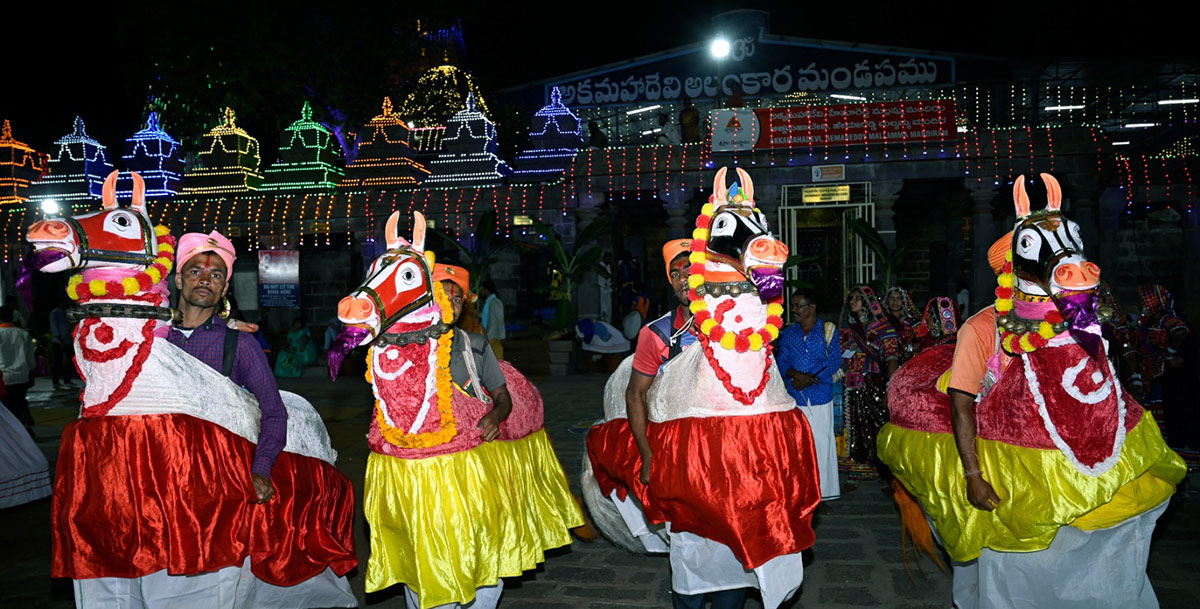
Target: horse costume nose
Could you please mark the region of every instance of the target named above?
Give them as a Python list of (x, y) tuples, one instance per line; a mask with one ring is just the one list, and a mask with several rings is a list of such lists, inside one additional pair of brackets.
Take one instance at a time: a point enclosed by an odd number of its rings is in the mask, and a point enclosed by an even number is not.
[(339, 303), (337, 310), (339, 318), (346, 323), (354, 323), (363, 322), (369, 319), (374, 311), (374, 306), (370, 299), (358, 297), (346, 296)]
[(1054, 272), (1055, 283), (1065, 288), (1082, 290), (1094, 288), (1099, 284), (1100, 276), (1100, 267), (1089, 260), (1078, 264), (1072, 263), (1063, 264), (1057, 267)]
[(772, 237), (766, 236), (759, 236), (752, 240), (749, 245), (749, 253), (756, 259), (765, 263), (782, 265), (786, 262), (789, 251), (787, 246), (781, 241)]
[(27, 238), (33, 240), (60, 240), (66, 238), (70, 235), (70, 230), (66, 223), (59, 220), (44, 220), (36, 222), (30, 226), (27, 234)]

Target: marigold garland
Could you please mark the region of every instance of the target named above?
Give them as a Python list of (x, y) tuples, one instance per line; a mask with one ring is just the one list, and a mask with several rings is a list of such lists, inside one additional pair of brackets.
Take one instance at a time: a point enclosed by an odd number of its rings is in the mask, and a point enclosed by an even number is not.
[(997, 280), (995, 309), (1000, 316), (1000, 335), (1001, 345), (1006, 352), (1015, 355), (1032, 352), (1047, 345), (1049, 341), (1060, 332), (1065, 321), (1058, 309), (1051, 309), (1034, 328), (1021, 332), (1015, 332), (1006, 327), (1009, 323), (1001, 320), (1008, 319), (1012, 313), (1014, 304), (1016, 276), (1013, 272), (1012, 251), (1006, 253), (1002, 271)]
[(82, 273), (71, 276), (68, 282), (67, 293), (70, 298), (81, 303), (98, 298), (126, 298), (148, 291), (167, 277), (173, 266), (176, 242), (164, 225), (155, 226), (155, 233), (158, 239), (157, 256), (155, 260), (150, 266), (134, 275), (117, 280), (92, 280), (84, 283)]
[[(782, 295), (768, 304), (766, 325), (759, 329), (745, 328), (735, 333), (726, 330), (720, 322), (726, 312), (734, 306), (733, 298), (718, 304), (716, 318), (708, 309), (707, 304), (697, 291), (705, 282), (704, 274), (707, 260), (707, 243), (712, 218), (716, 210), (711, 202), (704, 205), (696, 222), (689, 259), (690, 265), (688, 278), (690, 303), (689, 307), (694, 317), (694, 323), (699, 330), (701, 346), (706, 359), (726, 390), (740, 403), (750, 405), (763, 393), (769, 380), (772, 364), (772, 342), (776, 339), (783, 324), (782, 315)], [(722, 367), (716, 357), (712, 345), (714, 341), (723, 348), (741, 353), (766, 349), (763, 374), (759, 383), (755, 388), (747, 392), (733, 384), (731, 375)]]
[[(447, 443), (457, 435), (457, 428), (452, 407), (453, 385), (449, 367), (453, 335), (452, 328), (437, 339), (435, 386), (440, 422), (439, 430), (430, 432), (410, 434), (388, 424), (383, 413), (383, 404), (377, 398), (375, 417), (382, 437), (391, 444), (403, 448), (416, 449), (433, 447)], [(453, 310), (440, 282), (433, 282), (433, 292), (435, 301), (441, 309), (441, 321), (449, 326), (452, 320)], [(372, 349), (368, 350), (366, 380), (370, 383), (374, 383), (371, 368), (373, 364)]]

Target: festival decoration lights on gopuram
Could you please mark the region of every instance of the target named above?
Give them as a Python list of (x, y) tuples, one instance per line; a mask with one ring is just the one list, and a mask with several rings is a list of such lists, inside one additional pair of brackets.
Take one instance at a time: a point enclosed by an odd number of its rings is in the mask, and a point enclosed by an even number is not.
[(382, 106), (382, 112), (366, 123), (357, 136), (357, 157), (346, 166), (345, 177), (338, 186), (343, 188), (364, 187), (368, 188), (417, 186), (431, 173), (423, 165), (412, 158), (411, 133), (409, 126), (394, 112), (390, 98), (385, 97)]
[(302, 190), (307, 191), (334, 190), (345, 175), (342, 165), (341, 148), (332, 132), (323, 125), (313, 120), (310, 102), (304, 101), (300, 118), (285, 129), (280, 137), (279, 159), (266, 170), (266, 180), (261, 191), (281, 191)]
[(26, 144), (13, 138), (9, 120), (5, 119), (0, 137), (0, 204), (20, 204), (28, 199), (30, 185), (41, 179), (48, 169), (48, 163), (46, 155), (37, 152)]
[(560, 89), (556, 86), (551, 91), (549, 104), (536, 112), (531, 124), (530, 137), (530, 147), (522, 151), (513, 162), (517, 167), (515, 174), (519, 179), (531, 181), (547, 181), (559, 177), (570, 166), (583, 142), (580, 119), (562, 103)]
[(187, 171), (184, 176), (183, 195), (198, 195), (242, 193), (259, 189), (263, 183), (263, 175), (260, 171), (261, 160), (259, 142), (242, 129), (236, 126), (236, 117), (234, 111), (227, 107), (224, 112), (222, 123), (201, 137), (201, 150), (196, 157), (198, 166)]
[(442, 152), (428, 165), (432, 174), (423, 182), (427, 186), (468, 186), (497, 184), (504, 178), (512, 174), (512, 170), (495, 154), (498, 148), (496, 126), (476, 107), (474, 93), (468, 93), (464, 109), (455, 114), (448, 122), (445, 135), (442, 141)]
[[(125, 169), (131, 172), (137, 172), (143, 179), (146, 190), (144, 195), (148, 198), (172, 197), (179, 193), (181, 187), (184, 167), (181, 144), (161, 128), (157, 112), (150, 112), (146, 120), (146, 126), (126, 140), (124, 160)], [(119, 196), (131, 196), (133, 185), (128, 173), (123, 173), (118, 177), (117, 192)]]
[[(66, 204), (73, 205), (101, 199), (104, 180), (113, 170), (106, 147), (87, 135), (84, 121), (78, 115), (74, 121), (73, 131), (54, 142), (58, 147), (57, 153), (50, 158), (48, 171), (41, 181), (30, 187), (30, 201), (37, 203), (50, 199)], [(64, 213), (71, 210), (64, 208)]]

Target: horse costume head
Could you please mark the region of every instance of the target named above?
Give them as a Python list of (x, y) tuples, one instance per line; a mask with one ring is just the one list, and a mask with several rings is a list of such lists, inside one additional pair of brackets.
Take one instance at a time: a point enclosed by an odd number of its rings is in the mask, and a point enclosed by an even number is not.
[(701, 270), (712, 281), (738, 281), (748, 278), (763, 298), (769, 300), (776, 298), (782, 293), (783, 281), (782, 268), (787, 259), (788, 249), (784, 243), (771, 235), (765, 216), (755, 205), (753, 181), (742, 168), (735, 169), (741, 181), (727, 188), (725, 182), (727, 168), (722, 167), (716, 174), (712, 194), (697, 223), (698, 230), (704, 231), (703, 238), (697, 237), (700, 243), (693, 241), (692, 252), (703, 252), (707, 263)]
[(432, 252), (425, 252), (426, 221), (422, 213), (414, 212), (415, 222), (412, 242), (398, 236), (399, 212), (394, 212), (388, 219), (385, 229), (387, 250), (371, 264), (364, 282), (338, 304), (338, 318), (346, 326), (338, 337), (330, 358), (331, 373), (335, 375), (345, 354), (361, 344), (375, 340), (388, 331), (407, 332), (426, 330), (439, 334), (444, 332), (443, 305), (435, 300), (435, 283), (432, 278)]
[(1098, 334), (1084, 330), (1097, 326), (1100, 321), (1095, 292), (1100, 280), (1100, 267), (1086, 258), (1079, 226), (1061, 213), (1062, 193), (1059, 183), (1051, 174), (1041, 173), (1047, 192), (1047, 208), (1032, 212), (1023, 174), (1015, 180), (1013, 190), (1017, 221), (1013, 231), (1012, 243), (998, 281), (996, 310), (999, 314), (997, 321), (1003, 331), (1002, 346), (1011, 353), (1030, 352), (1044, 345), (1052, 338), (1069, 328), (1072, 336), (1090, 353), (1096, 353), (1099, 343)]
[(1017, 216), (1017, 223), (1013, 231), (1013, 267), (1016, 277), (1016, 288), (1024, 294), (1034, 296), (1051, 296), (1067, 293), (1093, 290), (1099, 285), (1100, 267), (1086, 259), (1078, 225), (1061, 214), (1062, 190), (1056, 179), (1048, 173), (1041, 173), (1041, 177), (1046, 186), (1047, 196), (1047, 208), (1032, 213), (1030, 200), (1026, 189), (1024, 176), (1019, 176), (1014, 183), (1014, 200)]
[(138, 173), (131, 173), (134, 188), (132, 202), (127, 208), (118, 204), (115, 191), (118, 172), (114, 171), (105, 180), (102, 193), (102, 210), (81, 215), (37, 221), (28, 229), (27, 240), (34, 246), (33, 263), (39, 271), (50, 272), (86, 268), (134, 269), (152, 266), (158, 257), (157, 234), (147, 214), (144, 181)]

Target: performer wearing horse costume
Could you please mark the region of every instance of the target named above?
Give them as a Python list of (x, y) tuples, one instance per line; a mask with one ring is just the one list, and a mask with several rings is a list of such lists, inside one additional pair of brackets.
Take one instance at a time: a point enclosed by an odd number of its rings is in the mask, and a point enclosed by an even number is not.
[[(724, 167), (716, 175), (712, 197), (697, 220), (690, 253), (689, 299), (699, 342), (663, 364), (647, 392), (645, 434), (652, 455), (647, 484), (643, 480), (643, 465), (624, 397), (633, 358), (628, 358), (608, 381), (605, 404), (606, 422), (590, 430), (587, 450), (596, 485), (584, 480), (585, 496), (601, 530), (614, 539), (640, 533), (644, 543), (655, 544), (646, 525), (667, 524), (673, 591), (686, 595), (749, 587), (760, 588), (765, 607), (775, 608), (798, 590), (804, 574), (800, 553), (814, 542), (810, 516), (821, 498), (811, 428), (786, 389), (770, 352), (782, 324), (782, 266), (787, 257), (787, 246), (770, 235), (763, 213), (755, 207), (753, 181), (739, 168), (740, 183), (726, 188)], [(616, 520), (602, 515), (615, 510), (621, 513)]]
[(1061, 213), (1061, 189), (1052, 175), (1040, 174), (1047, 188), (1047, 209), (1032, 212), (1023, 175), (1013, 183), (1017, 219), (999, 276), (996, 304), (969, 319), (958, 334), (957, 346), (935, 346), (921, 353), (893, 376), (889, 391), (891, 420), (878, 437), (878, 453), (902, 485), (897, 495), (910, 530), (924, 523), (919, 509), (904, 507), (905, 488), (918, 500), (955, 565), (954, 600), (959, 607), (1158, 607), (1158, 603), (1145, 571), (1154, 524), (1187, 470), (1181, 458), (1167, 447), (1153, 418), (1123, 389), (1105, 352), (1110, 348), (1100, 335), (1100, 324), (1111, 311), (1097, 306), (1095, 294), (1100, 269), (1085, 257), (1078, 226)]
[(174, 261), (174, 240), (163, 226), (153, 227), (146, 212), (143, 180), (133, 173), (133, 201), (127, 208), (119, 206), (115, 197), (116, 171), (104, 182), (102, 211), (37, 222), (28, 231), (36, 267), (43, 272), (82, 269), (68, 282), (68, 295), (80, 304), (68, 313), (80, 322), (74, 335), (75, 363), (85, 383), (80, 419), (64, 428), (58, 462), (52, 512), (52, 576), (74, 578), (76, 606), (167, 607), (318, 607), (358, 605), (343, 576), (357, 564), (352, 538), (353, 488), (334, 466), (335, 455), (320, 416), (300, 396), (279, 392), (286, 412), (286, 441), (257, 452), (260, 410), (256, 398), (223, 374), (168, 341), (169, 323), (180, 315), (168, 307), (165, 279)]
[[(496, 607), (502, 590), (502, 577), (516, 576), (542, 562), (546, 550), (570, 543), (569, 529), (583, 524), (582, 514), (569, 491), (566, 477), (544, 431), (541, 395), (529, 381), (506, 362), (498, 362), (506, 383), (486, 382), (479, 374), (468, 335), (452, 327), (454, 309), (441, 283), (432, 279), (433, 254), (425, 251), (425, 219), (417, 212), (412, 243), (398, 237), (398, 211), (389, 218), (385, 228), (387, 251), (372, 263), (364, 283), (338, 305), (339, 318), (346, 326), (330, 352), (331, 373), (335, 373), (346, 353), (358, 345), (370, 344), (367, 361), (376, 401), (367, 439), (371, 451), (367, 465), (364, 510), (370, 531), (371, 552), (366, 575), (366, 592), (373, 592), (400, 583), (405, 584), (408, 606), (424, 608), (470, 604), (473, 609)], [(505, 389), (511, 401), (511, 413), (502, 413), (486, 390)], [(454, 378), (451, 349), (461, 349), (466, 378)]]

